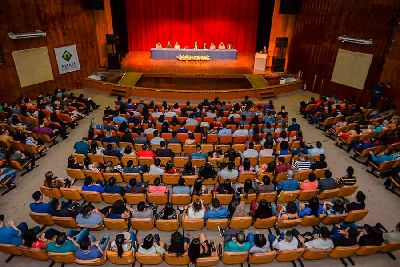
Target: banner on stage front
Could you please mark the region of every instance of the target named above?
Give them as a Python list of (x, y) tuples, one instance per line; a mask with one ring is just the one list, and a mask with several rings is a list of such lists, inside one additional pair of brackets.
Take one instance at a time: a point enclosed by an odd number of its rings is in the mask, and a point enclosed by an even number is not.
[(71, 45), (63, 47), (55, 48), (54, 47), (58, 67), (59, 71), (59, 74), (63, 74), (65, 73), (72, 72), (80, 70), (80, 65), (78, 56), (76, 48), (76, 45)]

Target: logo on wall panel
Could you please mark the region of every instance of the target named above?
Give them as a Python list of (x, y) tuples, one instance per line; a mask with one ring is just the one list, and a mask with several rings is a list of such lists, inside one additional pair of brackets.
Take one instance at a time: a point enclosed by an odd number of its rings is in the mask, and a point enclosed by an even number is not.
[(54, 47), (58, 67), (59, 71), (59, 74), (63, 74), (66, 73), (80, 70), (80, 65), (78, 56), (76, 48), (76, 45), (72, 45), (63, 47), (55, 48)]

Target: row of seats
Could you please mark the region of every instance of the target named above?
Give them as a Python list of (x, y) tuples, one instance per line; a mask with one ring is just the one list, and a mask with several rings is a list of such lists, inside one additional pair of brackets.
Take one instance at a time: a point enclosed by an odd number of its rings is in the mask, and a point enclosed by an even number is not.
[[(181, 194), (165, 194), (155, 193), (139, 194), (127, 193), (122, 196), (120, 194), (106, 193), (102, 193), (90, 191), (82, 191), (78, 188), (73, 187), (69, 188), (49, 188), (41, 185), (40, 190), (44, 195), (50, 198), (62, 198), (69, 200), (78, 201), (83, 200), (90, 203), (98, 203), (105, 202), (111, 204), (118, 200), (123, 199), (130, 205), (135, 205), (141, 201), (145, 201), (159, 205), (163, 205), (170, 201), (173, 205), (186, 205), (198, 198), (201, 198), (205, 204), (210, 204), (213, 197), (217, 198), (222, 205), (228, 205), (231, 201), (234, 195), (230, 194), (218, 194), (212, 195), (211, 193), (199, 195)], [(303, 201), (317, 197), (322, 200), (325, 199), (331, 199), (335, 197), (344, 197), (352, 195), (357, 189), (357, 185), (352, 186), (346, 186), (339, 188), (329, 190), (325, 190), (319, 193), (317, 190), (307, 190), (283, 191), (277, 196), (277, 192), (265, 193), (253, 193), (240, 196), (248, 205), (254, 201), (258, 202), (264, 199), (268, 202), (285, 202), (298, 200)]]
[[(186, 231), (199, 231), (205, 229), (210, 230), (224, 229), (228, 228), (235, 229), (247, 229), (252, 226), (257, 229), (269, 229), (274, 227), (283, 228), (292, 228), (298, 226), (317, 226), (321, 223), (325, 225), (336, 225), (344, 222), (348, 223), (360, 221), (366, 217), (369, 211), (366, 209), (350, 211), (346, 214), (334, 215), (306, 216), (303, 218), (287, 220), (278, 220), (275, 216), (263, 219), (255, 219), (251, 216), (239, 217), (233, 217), (230, 219), (187, 219), (185, 214), (182, 215), (181, 222), (178, 218), (169, 220), (159, 219), (155, 221), (149, 218), (143, 219), (134, 218), (126, 219), (117, 219), (103, 218), (104, 225), (98, 225), (88, 228), (92, 230), (101, 230), (105, 227), (110, 230), (129, 230), (130, 227), (135, 230), (151, 230), (155, 227), (158, 231), (177, 231), (180, 227)], [(74, 229), (84, 227), (77, 224), (76, 220), (72, 217), (58, 217), (43, 213), (35, 213), (31, 212), (30, 216), (32, 220), (41, 225), (51, 226), (55, 224), (61, 227)]]
[[(216, 266), (220, 261), (224, 264), (228, 265), (249, 263), (247, 264), (265, 264), (270, 263), (276, 260), (280, 262), (292, 262), (294, 265), (297, 260), (303, 266), (302, 258), (305, 260), (321, 260), (327, 257), (344, 260), (346, 258), (353, 264), (352, 255), (363, 256), (379, 253), (386, 253), (393, 257), (392, 252), (400, 249), (400, 243), (393, 243), (386, 243), (380, 246), (365, 246), (337, 247), (330, 249), (311, 249), (299, 248), (294, 250), (272, 251), (261, 253), (250, 254), (247, 252), (226, 252), (220, 249), (218, 255), (214, 255), (207, 257), (197, 259), (196, 266), (202, 267), (211, 266)], [(93, 260), (77, 260), (73, 252), (65, 253), (47, 253), (42, 250), (33, 248), (19, 247), (8, 245), (0, 245), (0, 251), (12, 256), (24, 256), (31, 259), (42, 261), (46, 261), (50, 258), (53, 262), (62, 264), (71, 263), (75, 263), (83, 265), (103, 265), (108, 261), (114, 264), (121, 265), (128, 265), (137, 262), (142, 265), (158, 265), (164, 262), (170, 265), (180, 266), (189, 265), (190, 261), (188, 253), (178, 256), (172, 253), (158, 254), (144, 254), (130, 251), (124, 252), (121, 258), (118, 257), (117, 253), (108, 249), (105, 253), (103, 257)]]

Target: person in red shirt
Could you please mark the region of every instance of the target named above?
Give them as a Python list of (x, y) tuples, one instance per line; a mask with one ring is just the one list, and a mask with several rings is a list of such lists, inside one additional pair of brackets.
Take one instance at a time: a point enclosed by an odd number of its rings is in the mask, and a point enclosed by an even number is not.
[(291, 169), (291, 165), (289, 163), (285, 163), (285, 161), (284, 157), (278, 157), (278, 159), (275, 171), (276, 173), (277, 174), (282, 172), (286, 172)]
[(310, 173), (307, 180), (306, 180), (300, 185), (300, 189), (303, 190), (317, 190), (318, 186), (318, 182), (314, 173)]
[(138, 153), (138, 157), (152, 157), (154, 159), (156, 158), (156, 154), (149, 148), (147, 144), (143, 144), (142, 147), (142, 151), (139, 151)]

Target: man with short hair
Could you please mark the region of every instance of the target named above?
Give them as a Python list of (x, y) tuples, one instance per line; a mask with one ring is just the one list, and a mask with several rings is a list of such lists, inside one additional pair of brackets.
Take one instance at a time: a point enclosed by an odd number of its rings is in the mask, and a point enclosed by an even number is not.
[(271, 234), (269, 234), (268, 238), (273, 248), (274, 248), (281, 251), (284, 250), (293, 250), (298, 248), (298, 244), (299, 244), (298, 240), (294, 237), (292, 230), (287, 230), (286, 233), (281, 233), (279, 237), (277, 238)]
[[(19, 246), (23, 245), (23, 235), (28, 231), (28, 227), (26, 223), (24, 222), (20, 223), (17, 227), (15, 224), (13, 220), (9, 220), (7, 225), (6, 225), (4, 217), (4, 215), (0, 215), (0, 244), (6, 244), (10, 245)], [(36, 226), (38, 227), (33, 228), (34, 231), (38, 233), (40, 232), (40, 227)]]
[(105, 234), (101, 240), (102, 241), (98, 241), (93, 237), (94, 238), (90, 238), (88, 237), (83, 239), (80, 243), (80, 249), (78, 249), (75, 253), (76, 258), (80, 260), (94, 260), (103, 257), (106, 247), (110, 239), (109, 235)]
[(159, 136), (159, 134), (158, 130), (154, 130), (153, 132), (153, 136), (155, 136), (150, 140), (150, 144), (153, 145), (160, 145), (160, 142), (163, 141), (165, 142), (165, 139)]
[(125, 192), (126, 193), (141, 194), (139, 193), (145, 194), (147, 190), (145, 186), (144, 185), (140, 186), (137, 183), (137, 182), (136, 178), (131, 178), (129, 181), (128, 185), (124, 188)]
[(172, 136), (171, 138), (167, 140), (167, 144), (179, 144), (181, 143), (179, 139), (175, 136), (177, 136), (177, 131), (172, 131)]
[(250, 243), (246, 241), (245, 234), (242, 232), (238, 232), (236, 235), (236, 236), (235, 240), (231, 240), (227, 242), (226, 243), (224, 247), (224, 251), (229, 252), (245, 252), (250, 250), (251, 246), (251, 244)]
[(319, 141), (316, 142), (316, 146), (317, 147), (308, 149), (308, 154), (319, 155), (324, 154), (324, 149), (322, 147), (322, 143)]
[(218, 172), (218, 176), (223, 179), (237, 179), (239, 175), (239, 171), (234, 168), (235, 166), (234, 162), (230, 161), (224, 169), (222, 169)]
[(39, 213), (43, 213), (52, 214), (54, 211), (52, 204), (53, 200), (52, 200), (48, 203), (44, 203), (43, 200), (43, 194), (39, 191), (35, 191), (32, 195), (32, 197), (34, 201), (34, 203), (30, 203), (29, 206), (32, 212)]
[(294, 172), (292, 170), (288, 170), (290, 171), (287, 171), (287, 179), (280, 182), (278, 185), (276, 189), (279, 190), (288, 191), (292, 191), (299, 190), (299, 184), (297, 180), (293, 179), (294, 176)]
[(249, 131), (248, 130), (244, 128), (244, 124), (240, 124), (239, 129), (235, 130), (235, 131), (232, 135), (232, 137), (243, 136), (247, 136), (249, 135)]
[(192, 154), (191, 152), (190, 157), (191, 161), (193, 159), (207, 159), (207, 154), (202, 152), (201, 150), (201, 146), (200, 145), (196, 145), (196, 149)]
[(230, 128), (226, 128), (226, 124), (224, 123), (223, 122), (222, 127), (218, 132), (218, 137), (227, 136), (232, 135), (232, 130)]
[(190, 192), (190, 187), (186, 185), (185, 184), (185, 179), (181, 177), (178, 181), (178, 185), (177, 186), (173, 186), (172, 190), (172, 194), (189, 194)]
[(120, 151), (116, 148), (114, 149), (112, 144), (108, 144), (107, 143), (106, 148), (103, 152), (103, 154), (107, 156), (111, 156), (118, 157), (118, 158), (122, 157), (122, 155)]
[(158, 158), (157, 157), (154, 161), (154, 165), (153, 163), (150, 167), (149, 174), (155, 174), (162, 175), (164, 174), (164, 170), (161, 166), (161, 160)]
[(300, 242), (308, 249), (313, 249), (311, 248), (318, 249), (330, 249), (334, 248), (334, 245), (332, 240), (330, 237), (330, 233), (329, 229), (325, 226), (321, 226), (318, 232), (314, 234), (313, 239), (308, 241), (303, 237), (299, 235), (298, 237)]
[(134, 143), (137, 144), (146, 144), (148, 141), (147, 137), (145, 136), (143, 131), (141, 129), (137, 129), (137, 132), (138, 136), (134, 139)]
[(132, 218), (151, 218), (152, 220), (154, 213), (152, 207), (145, 202), (143, 201), (142, 201), (137, 204), (137, 208), (132, 211)]
[(154, 185), (150, 185), (148, 188), (148, 193), (159, 193), (164, 194), (168, 193), (168, 187), (164, 185), (161, 185), (161, 179), (158, 177), (154, 179)]
[(211, 207), (208, 208), (205, 214), (204, 219), (221, 219), (228, 218), (229, 216), (229, 212), (227, 208), (223, 206), (220, 205), (220, 201), (218, 199), (214, 198), (213, 197), (211, 204), (212, 204)]
[(154, 159), (156, 158), (156, 154), (147, 146), (149, 145), (143, 144), (142, 146), (142, 150), (138, 152), (138, 157), (152, 157)]
[(296, 132), (300, 130), (300, 125), (297, 123), (296, 118), (292, 118), (292, 124), (288, 126), (288, 129), (287, 129), (290, 134), (291, 131), (295, 131)]
[(242, 153), (242, 159), (247, 158), (258, 158), (259, 154), (258, 154), (257, 150), (254, 149), (254, 143), (252, 142), (250, 142), (247, 149)]
[(293, 168), (296, 170), (303, 170), (310, 169), (312, 163), (311, 162), (304, 154), (299, 154), (299, 160), (295, 161), (293, 164)]
[(123, 169), (123, 173), (141, 173), (142, 169), (141, 166), (133, 166), (133, 160), (128, 160), (126, 165)]
[(76, 153), (87, 155), (88, 154), (90, 149), (90, 145), (87, 142), (87, 138), (85, 137), (83, 137), (81, 141), (77, 141), (74, 146), (75, 152)]
[(155, 153), (157, 157), (173, 157), (174, 155), (174, 154), (171, 149), (167, 148), (166, 146), (166, 142), (164, 141), (160, 141), (160, 148), (157, 149)]
[(320, 192), (324, 191), (325, 190), (331, 190), (337, 188), (337, 184), (335, 179), (332, 178), (332, 172), (329, 170), (325, 170), (325, 178), (320, 179), (319, 182), (318, 188)]
[(104, 188), (100, 182), (96, 183), (94, 183), (93, 179), (90, 177), (86, 177), (84, 181), (84, 185), (82, 187), (82, 191), (90, 191), (95, 192), (104, 193)]

